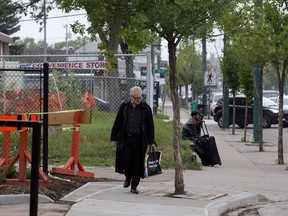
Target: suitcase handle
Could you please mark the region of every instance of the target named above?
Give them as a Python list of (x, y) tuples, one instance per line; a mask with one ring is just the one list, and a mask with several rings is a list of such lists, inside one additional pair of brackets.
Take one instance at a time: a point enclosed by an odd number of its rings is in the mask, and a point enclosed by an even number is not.
[(209, 137), (209, 134), (205, 121), (201, 121), (202, 125), (201, 123), (201, 128), (203, 132), (203, 135), (208, 135)]

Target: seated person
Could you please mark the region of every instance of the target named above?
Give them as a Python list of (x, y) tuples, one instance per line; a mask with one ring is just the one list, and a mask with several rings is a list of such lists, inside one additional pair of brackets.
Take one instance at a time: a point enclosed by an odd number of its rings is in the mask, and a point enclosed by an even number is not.
[(196, 139), (201, 136), (201, 129), (202, 125), (203, 115), (197, 111), (193, 111), (192, 113), (191, 111), (191, 118), (187, 121), (183, 127), (182, 132), (182, 139), (187, 140), (191, 140), (194, 144), (196, 140)]

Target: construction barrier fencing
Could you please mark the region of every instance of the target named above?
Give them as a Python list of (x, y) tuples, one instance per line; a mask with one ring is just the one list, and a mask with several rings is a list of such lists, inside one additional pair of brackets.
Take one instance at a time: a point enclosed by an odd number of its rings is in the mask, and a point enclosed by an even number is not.
[[(151, 85), (151, 79), (148, 75), (150, 66), (149, 55), (144, 54), (142, 55), (115, 55), (117, 66), (112, 69), (108, 70), (107, 62), (101, 57), (97, 55), (69, 55), (65, 56), (61, 55), (41, 56), (36, 55), (32, 56), (0, 56), (0, 73), (0, 119), (7, 117), (23, 115), (29, 120), (29, 116), (34, 113), (41, 113), (43, 105), (43, 73), (36, 70), (42, 70), (44, 61), (49, 63), (49, 76), (48, 113), (60, 111), (88, 109), (91, 110), (91, 121), (80, 126), (81, 128), (81, 134), (80, 141), (82, 143), (80, 147), (85, 152), (85, 145), (95, 145), (95, 153), (90, 154), (97, 154), (97, 144), (99, 140), (103, 140), (103, 135), (110, 134), (114, 118), (121, 102), (125, 100), (129, 99), (129, 89), (133, 86), (137, 85), (142, 88), (144, 100), (153, 106), (153, 110), (157, 112), (158, 100), (160, 96), (159, 83), (155, 82)], [(59, 155), (49, 155), (49, 158), (55, 163), (63, 164), (71, 155), (71, 143), (73, 143), (73, 132), (77, 129), (74, 124), (66, 124), (65, 123), (49, 125), (49, 147), (64, 150), (67, 154), (66, 158), (59, 158)], [(0, 142), (2, 143), (1, 160), (1, 165), (7, 165), (10, 161), (17, 153), (20, 147), (19, 142), (21, 129), (9, 129), (1, 127), (0, 130)], [(7, 145), (9, 142), (9, 149), (2, 147)], [(28, 142), (31, 138), (32, 137), (28, 137)]]

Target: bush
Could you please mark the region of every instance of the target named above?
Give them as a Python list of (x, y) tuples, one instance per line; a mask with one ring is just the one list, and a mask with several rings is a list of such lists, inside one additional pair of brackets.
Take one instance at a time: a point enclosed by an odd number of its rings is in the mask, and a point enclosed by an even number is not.
[(4, 166), (0, 167), (0, 184), (4, 184), (6, 181), (6, 179), (13, 179), (17, 178), (17, 172), (16, 167), (12, 167), (9, 172), (8, 172), (6, 176), (3, 175), (4, 170), (8, 167), (7, 166)]

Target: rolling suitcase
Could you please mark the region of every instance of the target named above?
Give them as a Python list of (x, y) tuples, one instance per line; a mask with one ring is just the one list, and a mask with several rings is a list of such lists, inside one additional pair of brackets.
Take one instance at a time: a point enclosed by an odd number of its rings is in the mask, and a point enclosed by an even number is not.
[[(213, 166), (217, 164), (221, 165), (222, 164), (221, 159), (219, 154), (214, 136), (209, 136), (209, 135), (205, 122), (203, 121), (202, 129), (204, 135), (198, 138), (195, 144), (195, 151), (196, 153), (200, 158), (203, 166)], [(203, 125), (205, 127), (205, 131), (203, 127)]]

